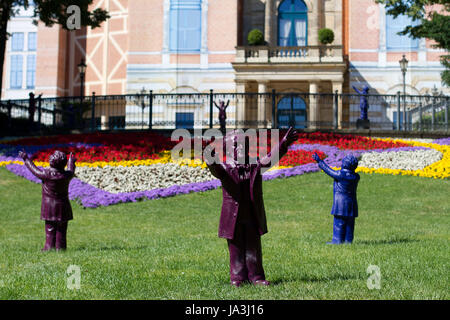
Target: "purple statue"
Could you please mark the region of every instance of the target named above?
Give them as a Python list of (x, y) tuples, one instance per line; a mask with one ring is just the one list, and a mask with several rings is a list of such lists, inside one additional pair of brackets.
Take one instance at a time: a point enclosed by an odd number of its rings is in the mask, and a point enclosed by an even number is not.
[(318, 162), (319, 167), (327, 174), (334, 179), (333, 194), (333, 205), (331, 210), (331, 214), (334, 215), (333, 238), (328, 244), (352, 243), (353, 240), (355, 219), (358, 215), (358, 209), (356, 193), (358, 183), (361, 177), (355, 171), (358, 165), (358, 159), (351, 154), (344, 157), (342, 161), (342, 168), (338, 172), (332, 169), (315, 153), (312, 158)]
[[(25, 152), (20, 151), (19, 156), (23, 159), (26, 166), (34, 176), (42, 180), (42, 193), (41, 220), (45, 220), (45, 224), (46, 240), (45, 245), (42, 251), (47, 251), (51, 249), (62, 250), (66, 250), (66, 237), (68, 221), (73, 219), (72, 210), (68, 195), (69, 184), (75, 173), (75, 164), (76, 160), (71, 153), (68, 161), (65, 154), (60, 151), (55, 151), (49, 158), (50, 168), (41, 170), (30, 160)], [(66, 163), (68, 170), (65, 172)]]
[[(255, 164), (250, 164), (249, 157), (249, 144), (247, 138), (244, 147), (234, 130), (225, 136), (224, 143), (232, 145), (234, 158), (231, 162), (228, 158), (226, 163), (214, 163), (210, 160), (205, 159), (209, 169), (214, 176), (221, 180), (223, 196), (223, 200), (218, 233), (219, 237), (227, 239), (230, 258), (230, 271), (231, 285), (238, 287), (244, 282), (249, 281), (256, 285), (270, 285), (266, 279), (262, 263), (261, 236), (267, 232), (266, 216), (263, 201), (261, 168), (270, 168), (273, 158), (278, 154), (280, 158), (286, 153), (290, 144), (297, 140), (298, 134), (291, 127), (279, 144), (265, 157), (261, 160), (257, 159)], [(245, 159), (244, 164), (239, 164), (237, 159)]]
[(32, 129), (33, 124), (34, 120), (34, 116), (36, 109), (36, 101), (34, 93), (30, 92), (29, 95), (29, 106), (28, 110), (29, 114), (28, 118), (30, 129)]
[(361, 111), (360, 115), (360, 119), (363, 120), (368, 120), (368, 110), (369, 106), (367, 98), (368, 90), (369, 92), (369, 88), (368, 86), (364, 86), (362, 92), (358, 90), (355, 86), (352, 86), (355, 91), (360, 95), (361, 95), (360, 100), (360, 111)]
[(214, 104), (219, 110), (219, 117), (220, 129), (222, 133), (225, 133), (226, 127), (226, 110), (228, 106), (230, 101), (228, 99), (226, 106), (224, 102), (225, 101), (220, 101), (220, 106), (217, 105), (215, 101)]

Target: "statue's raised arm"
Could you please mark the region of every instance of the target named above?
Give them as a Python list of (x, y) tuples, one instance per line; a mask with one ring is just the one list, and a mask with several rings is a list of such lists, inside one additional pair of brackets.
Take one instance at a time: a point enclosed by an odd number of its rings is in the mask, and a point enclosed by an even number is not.
[(362, 94), (362, 92), (357, 89), (353, 84), (352, 87), (358, 94)]

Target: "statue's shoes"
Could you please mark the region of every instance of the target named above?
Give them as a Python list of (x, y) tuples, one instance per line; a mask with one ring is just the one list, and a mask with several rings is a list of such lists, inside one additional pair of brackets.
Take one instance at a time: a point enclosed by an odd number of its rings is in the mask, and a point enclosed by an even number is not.
[(238, 287), (240, 287), (242, 285), (242, 281), (234, 280), (235, 281), (231, 281), (231, 286)]
[(255, 285), (264, 286), (269, 286), (270, 284), (270, 282), (266, 280), (255, 280), (257, 281), (253, 281), (254, 286)]
[(328, 241), (330, 242), (326, 242), (326, 244), (341, 244), (344, 242), (338, 242)]

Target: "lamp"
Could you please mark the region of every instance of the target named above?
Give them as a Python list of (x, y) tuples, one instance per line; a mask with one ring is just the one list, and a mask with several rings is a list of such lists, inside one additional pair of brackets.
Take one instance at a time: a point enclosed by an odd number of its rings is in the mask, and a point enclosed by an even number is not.
[(143, 130), (144, 123), (143, 116), (144, 118), (145, 101), (145, 97), (146, 91), (145, 87), (143, 87), (140, 92), (139, 100), (141, 105), (142, 110), (141, 117), (141, 126)]
[(409, 61), (406, 59), (405, 55), (403, 55), (401, 60), (399, 60), (400, 67), (403, 77), (403, 87), (404, 105), (403, 118), (404, 130), (406, 130), (406, 85), (405, 78)]
[(83, 99), (84, 93), (84, 83), (86, 70), (87, 66), (84, 59), (82, 59), (80, 63), (77, 65), (80, 76), (80, 83), (81, 81), (80, 90), (80, 95), (81, 99)]

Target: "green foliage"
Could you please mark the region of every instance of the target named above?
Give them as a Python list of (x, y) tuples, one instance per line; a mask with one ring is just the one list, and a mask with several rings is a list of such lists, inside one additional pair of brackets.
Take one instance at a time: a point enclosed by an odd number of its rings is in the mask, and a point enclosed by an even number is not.
[[(401, 15), (407, 15), (414, 21), (419, 23), (414, 26), (406, 26), (404, 30), (398, 34), (411, 36), (413, 38), (426, 38), (436, 41), (434, 47), (444, 49), (450, 52), (450, 15), (448, 14), (450, 10), (450, 0), (376, 0), (377, 3), (381, 3), (385, 5), (388, 13), (394, 17)], [(443, 84), (450, 86), (450, 55), (442, 55), (441, 62), (446, 69), (441, 75)], [(434, 7), (432, 11), (430, 6), (439, 5)]]
[[(422, 122), (420, 125), (420, 120), (417, 120), (417, 121), (413, 123), (413, 128), (417, 130), (421, 127), (423, 130), (427, 130), (431, 129), (432, 123), (432, 115), (428, 114), (422, 116)], [(435, 118), (434, 122), (435, 128), (440, 128), (442, 125), (442, 129), (445, 124), (446, 124), (445, 119), (445, 110), (441, 110), (441, 111), (435, 113)]]
[[(106, 21), (110, 17), (107, 11), (99, 8), (89, 12), (89, 7), (93, 2), (93, 0), (78, 0), (75, 2), (72, 0), (34, 0), (34, 17), (36, 18), (35, 23), (42, 21), (47, 26), (52, 26), (57, 23), (67, 30), (67, 23), (68, 19), (74, 12), (67, 13), (67, 9), (69, 6), (76, 5), (80, 8), (80, 15), (81, 13), (80, 21), (82, 26), (90, 26), (92, 29), (100, 26), (102, 22)], [(29, 9), (31, 1), (27, 0), (1, 0), (5, 1), (4, 6), (10, 8), (9, 13), (10, 17), (15, 16), (21, 8)]]
[[(449, 299), (448, 280), (449, 203), (448, 196), (450, 181), (408, 176), (372, 175), (362, 174), (358, 189), (359, 216), (356, 221), (355, 238), (353, 245), (332, 246), (324, 244), (332, 237), (332, 217), (329, 213), (332, 205), (333, 181), (323, 173), (314, 173), (301, 176), (264, 182), (264, 198), (270, 232), (262, 237), (263, 262), (267, 278), (274, 285), (264, 288), (245, 285), (237, 290), (229, 285), (229, 261), (226, 240), (216, 237), (223, 191), (217, 190), (142, 202), (122, 204), (94, 209), (84, 209), (72, 201), (74, 220), (68, 224), (68, 251), (40, 253), (45, 240), (44, 223), (39, 219), (41, 202), (41, 186), (14, 175), (4, 168), (0, 168), (0, 299), (184, 299), (254, 300), (289, 299)], [(81, 270), (81, 290), (70, 290), (66, 287), (68, 276), (66, 272), (69, 265), (79, 265)], [(368, 290), (368, 265), (379, 265), (381, 274), (381, 290)]]
[(330, 29), (326, 28), (323, 28), (318, 31), (318, 35), (320, 43), (325, 44), (325, 45), (328, 44), (332, 43), (334, 40), (334, 32)]
[(263, 45), (265, 44), (264, 37), (263, 33), (258, 29), (254, 29), (250, 31), (248, 35), (248, 44), (251, 45), (257, 46), (259, 45)]

